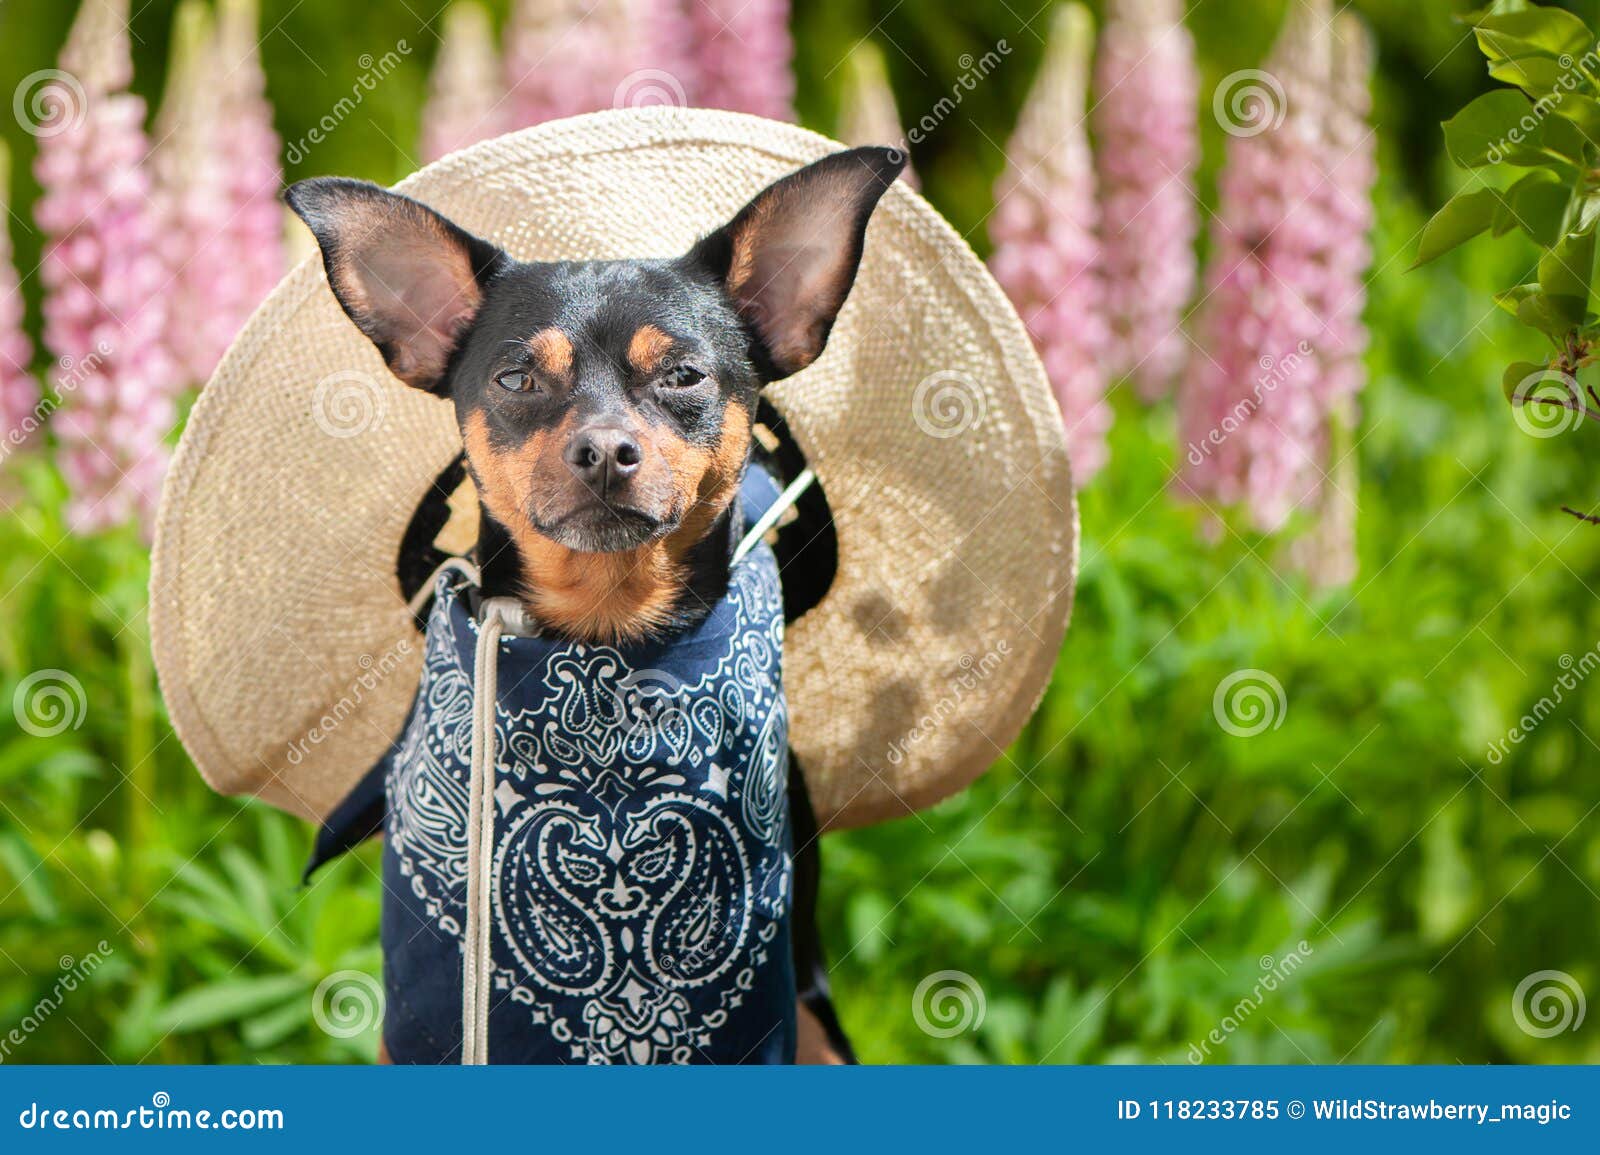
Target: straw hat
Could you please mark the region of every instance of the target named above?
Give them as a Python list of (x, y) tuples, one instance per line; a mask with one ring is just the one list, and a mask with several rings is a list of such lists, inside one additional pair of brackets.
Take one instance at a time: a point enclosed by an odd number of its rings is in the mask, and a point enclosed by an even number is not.
[[(1059, 414), (1021, 322), (969, 247), (922, 198), (898, 183), (874, 212), (857, 281), (820, 359), (765, 391), (817, 476), (836, 524), (838, 572), (823, 599), (788, 629), (785, 673), (793, 743), (823, 826), (854, 826), (906, 815), (962, 788), (1002, 755), (1039, 701), (1067, 627), (1075, 572), (1078, 522)], [(192, 411), (166, 483), (156, 525), (152, 579), (152, 645), (175, 729), (204, 776), (220, 792), (252, 795), (309, 818), (323, 818), (397, 737), (417, 686), (423, 648), (396, 574), (396, 560), (419, 503), (462, 448), (451, 404), (401, 384), (336, 303), (317, 259), (295, 268), (246, 325)], [(767, 183), (841, 146), (793, 126), (725, 112), (653, 108), (610, 112), (553, 122), (477, 145), (428, 166), (397, 187), (523, 260), (673, 256), (727, 219)]]

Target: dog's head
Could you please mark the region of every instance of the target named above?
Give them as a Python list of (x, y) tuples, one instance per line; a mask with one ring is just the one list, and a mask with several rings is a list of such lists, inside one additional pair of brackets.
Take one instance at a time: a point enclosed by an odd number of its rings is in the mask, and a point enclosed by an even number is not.
[(483, 508), (525, 553), (613, 554), (663, 543), (680, 553), (710, 530), (734, 499), (748, 456), (757, 390), (810, 364), (821, 352), (856, 274), (869, 215), (904, 163), (891, 149), (864, 148), (833, 154), (770, 185), (728, 222), (676, 259), (530, 263), (518, 261), (419, 203), (364, 182), (332, 178), (303, 181), (289, 189), (288, 200), (317, 238), (334, 295), (401, 381), (452, 399)]

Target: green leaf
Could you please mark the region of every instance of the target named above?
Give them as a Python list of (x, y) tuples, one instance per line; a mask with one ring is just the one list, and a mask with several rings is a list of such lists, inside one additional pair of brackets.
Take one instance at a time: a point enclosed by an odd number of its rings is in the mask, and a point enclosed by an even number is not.
[(1554, 56), (1583, 54), (1593, 43), (1594, 37), (1582, 19), (1559, 8), (1537, 7), (1524, 10), (1487, 15), (1476, 21), (1480, 46), (1486, 37), (1498, 42), (1518, 42)]
[(1517, 92), (1501, 89), (1478, 96), (1442, 125), (1447, 151), (1456, 164), (1469, 169), (1500, 162), (1515, 142), (1527, 139), (1539, 126), (1533, 107), (1525, 96)]
[(1558, 60), (1543, 53), (1523, 53), (1490, 60), (1488, 70), (1491, 77), (1520, 88), (1534, 97), (1555, 100), (1558, 88), (1573, 83), (1571, 70), (1562, 66)]
[(1551, 247), (1560, 238), (1571, 193), (1567, 185), (1554, 175), (1545, 171), (1536, 171), (1522, 178), (1506, 192), (1504, 199), (1508, 208), (1507, 217), (1541, 247)]
[(295, 998), (310, 999), (310, 987), (306, 977), (290, 973), (221, 981), (191, 989), (170, 1002), (154, 1017), (158, 1028), (183, 1033), (253, 1016), (267, 1008)]
[(1542, 292), (1536, 292), (1523, 298), (1517, 305), (1516, 315), (1522, 323), (1543, 333), (1553, 341), (1557, 343), (1581, 323), (1581, 317), (1573, 316), (1582, 309), (1583, 298), (1553, 298)]
[(1510, 364), (1505, 368), (1502, 378), (1502, 391), (1508, 402), (1519, 405), (1521, 401), (1518, 395), (1525, 382), (1546, 371), (1547, 367), (1543, 364), (1517, 361)]
[(1582, 323), (1590, 292), (1589, 287), (1595, 252), (1594, 233), (1564, 236), (1539, 259), (1538, 276), (1541, 291), (1569, 315), (1575, 325)]
[(1480, 189), (1453, 197), (1445, 203), (1424, 228), (1413, 268), (1426, 264), (1489, 228), (1500, 200), (1499, 191), (1491, 189)]
[(1538, 293), (1538, 285), (1533, 283), (1519, 285), (1500, 293), (1495, 294), (1493, 299), (1498, 306), (1514, 316), (1518, 315), (1519, 306), (1524, 299)]
[(1587, 302), (1586, 310), (1590, 315), (1600, 311), (1600, 246), (1594, 242), (1595, 233), (1592, 231), (1586, 235), (1590, 238), (1590, 259)]
[(1552, 102), (1552, 109), (1559, 116), (1575, 125), (1590, 145), (1600, 145), (1600, 101), (1579, 93), (1566, 93), (1559, 102)]

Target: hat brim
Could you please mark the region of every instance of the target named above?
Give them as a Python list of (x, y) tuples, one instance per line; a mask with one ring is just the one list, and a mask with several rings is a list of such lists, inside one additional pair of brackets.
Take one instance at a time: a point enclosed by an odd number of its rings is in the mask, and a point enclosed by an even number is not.
[[(897, 183), (873, 215), (858, 279), (819, 361), (766, 391), (817, 475), (836, 523), (839, 568), (825, 597), (787, 632), (785, 674), (794, 747), (823, 827), (855, 826), (908, 814), (962, 788), (998, 758), (1029, 717), (1050, 676), (1071, 613), (1078, 523), (1060, 415), (1020, 320), (970, 248), (920, 196)], [(403, 535), (428, 486), (461, 450), (451, 404), (400, 384), (340, 309), (315, 258), (297, 266), (250, 320), (194, 406), (166, 482), (154, 539), (151, 600), (154, 655), (172, 722), (203, 776), (221, 792), (251, 794), (311, 819), (323, 818), (398, 735), (416, 687), (423, 650), (394, 571)], [(791, 125), (706, 110), (636, 109), (556, 121), (468, 148), (423, 169), (396, 187), (524, 260), (673, 256), (726, 219), (770, 181), (842, 146)]]

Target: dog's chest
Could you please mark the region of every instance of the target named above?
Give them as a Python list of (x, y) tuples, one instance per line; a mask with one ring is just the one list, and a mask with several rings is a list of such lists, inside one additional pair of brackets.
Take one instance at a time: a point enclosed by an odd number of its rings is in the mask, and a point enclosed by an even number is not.
[[(775, 564), (759, 550), (737, 568), (728, 593), (701, 626), (669, 644), (629, 648), (595, 647), (536, 638), (503, 639), (498, 657), (491, 900), (491, 1060), (569, 1062), (733, 1062), (791, 1043), (793, 990), (787, 917), (791, 902), (786, 713), (781, 681), (782, 609)], [(447, 578), (430, 617), (425, 672), (413, 713), (387, 772), (385, 947), (391, 1002), (386, 1031), (391, 1051), (445, 1052), (460, 1038), (460, 942), (465, 919), (468, 811), (477, 626)]]

